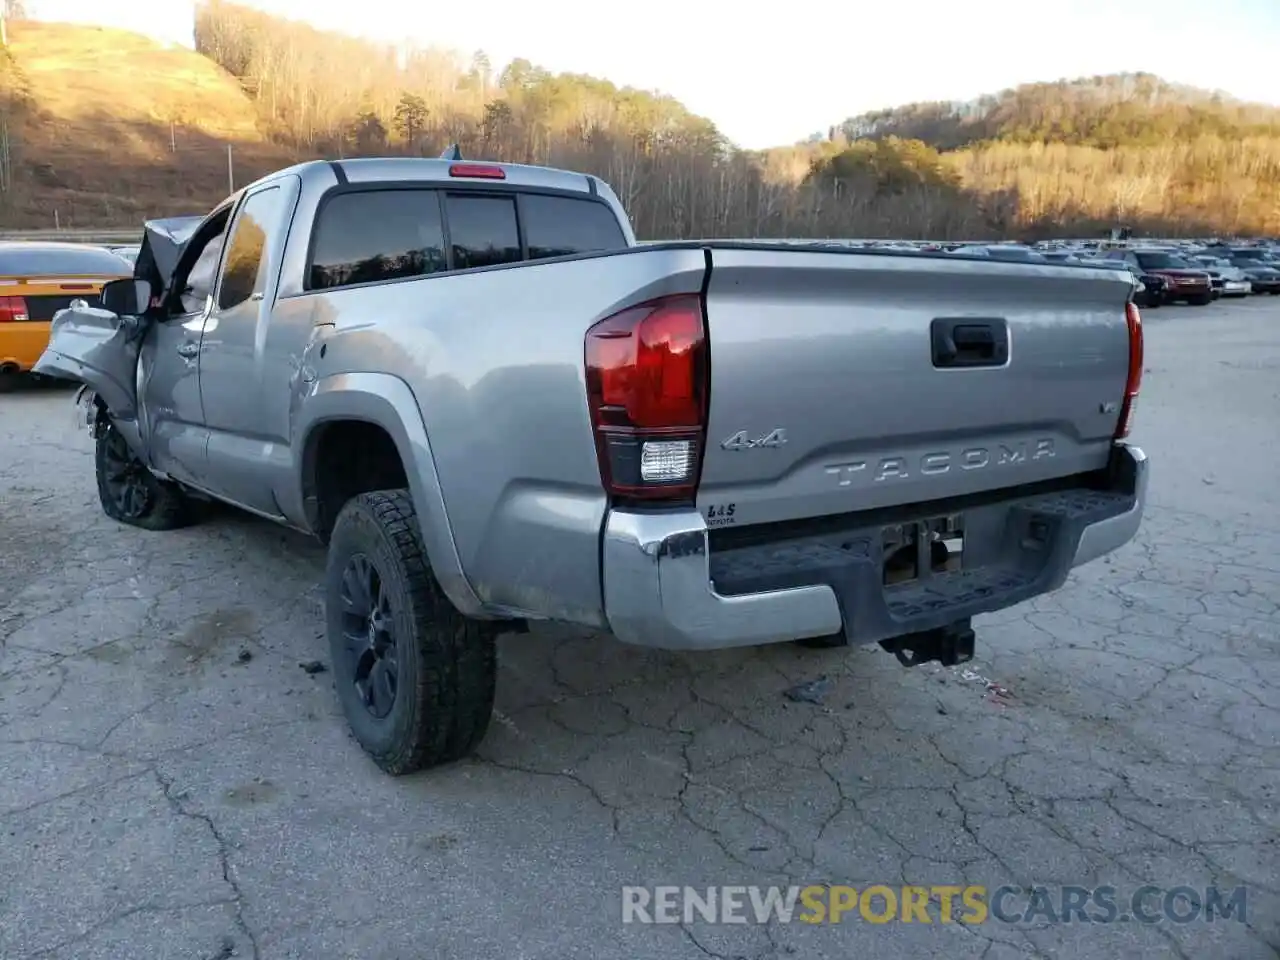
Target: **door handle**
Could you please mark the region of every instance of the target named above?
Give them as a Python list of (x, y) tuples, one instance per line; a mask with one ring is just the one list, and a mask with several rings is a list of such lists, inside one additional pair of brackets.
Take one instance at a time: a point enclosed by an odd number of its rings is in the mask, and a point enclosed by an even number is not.
[(1009, 340), (1007, 322), (1002, 318), (936, 318), (930, 326), (933, 351), (933, 366), (939, 368), (1001, 366), (1007, 361)]
[(177, 347), (177, 353), (184, 358), (195, 358), (200, 352), (200, 343), (187, 341)]

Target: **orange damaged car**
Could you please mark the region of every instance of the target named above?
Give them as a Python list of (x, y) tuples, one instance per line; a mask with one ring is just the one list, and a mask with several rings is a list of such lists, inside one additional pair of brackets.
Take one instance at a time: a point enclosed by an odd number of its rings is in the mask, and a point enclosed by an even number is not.
[(128, 262), (105, 248), (73, 243), (0, 241), (0, 376), (27, 372), (40, 357), (48, 342), (51, 321), (55, 313), (69, 306), (75, 300), (83, 300), (96, 307), (101, 287), (108, 281), (132, 276), (133, 268)]

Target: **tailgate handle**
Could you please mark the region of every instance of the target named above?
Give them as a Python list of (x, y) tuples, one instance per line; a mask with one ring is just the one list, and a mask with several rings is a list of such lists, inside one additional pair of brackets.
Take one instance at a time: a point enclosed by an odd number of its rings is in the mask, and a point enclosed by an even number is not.
[(1002, 318), (987, 319), (977, 318), (935, 318), (930, 326), (933, 352), (933, 365), (938, 368), (1001, 366), (1008, 360), (1008, 323)]

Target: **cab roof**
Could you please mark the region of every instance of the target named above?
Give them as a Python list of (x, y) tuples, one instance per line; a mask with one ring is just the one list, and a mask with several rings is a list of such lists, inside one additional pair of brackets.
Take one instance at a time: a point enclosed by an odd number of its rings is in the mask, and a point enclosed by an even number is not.
[[(430, 183), (468, 185), (501, 184), (517, 187), (558, 190), (592, 195), (600, 192), (600, 181), (592, 175), (547, 167), (479, 160), (452, 160), (440, 158), (418, 158), (388, 157), (309, 161), (272, 173), (244, 189), (251, 189), (261, 183), (266, 183), (285, 175), (296, 175), (305, 182), (318, 175), (331, 184), (334, 177), (341, 183)], [(467, 171), (477, 168), (501, 170), (502, 178), (468, 175)]]

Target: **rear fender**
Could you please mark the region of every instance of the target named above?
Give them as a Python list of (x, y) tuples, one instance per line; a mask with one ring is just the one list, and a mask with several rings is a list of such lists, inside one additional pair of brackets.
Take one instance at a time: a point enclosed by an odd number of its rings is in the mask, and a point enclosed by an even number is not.
[(140, 317), (121, 316), (106, 310), (84, 306), (59, 311), (51, 322), (48, 346), (32, 368), (35, 373), (82, 383), (100, 399), (115, 420), (136, 421), (138, 408), (137, 375), (138, 360), (148, 321)]
[(287, 514), (299, 513), (310, 519), (315, 515), (307, 501), (314, 496), (311, 467), (313, 441), (323, 423), (338, 420), (360, 420), (379, 426), (392, 438), (404, 467), (430, 566), (445, 595), (464, 616), (491, 618), (465, 575), (445, 505), (435, 461), (417, 402), (407, 383), (392, 374), (361, 372), (335, 375), (318, 380), (296, 403), (293, 427), (296, 484), (281, 504)]

